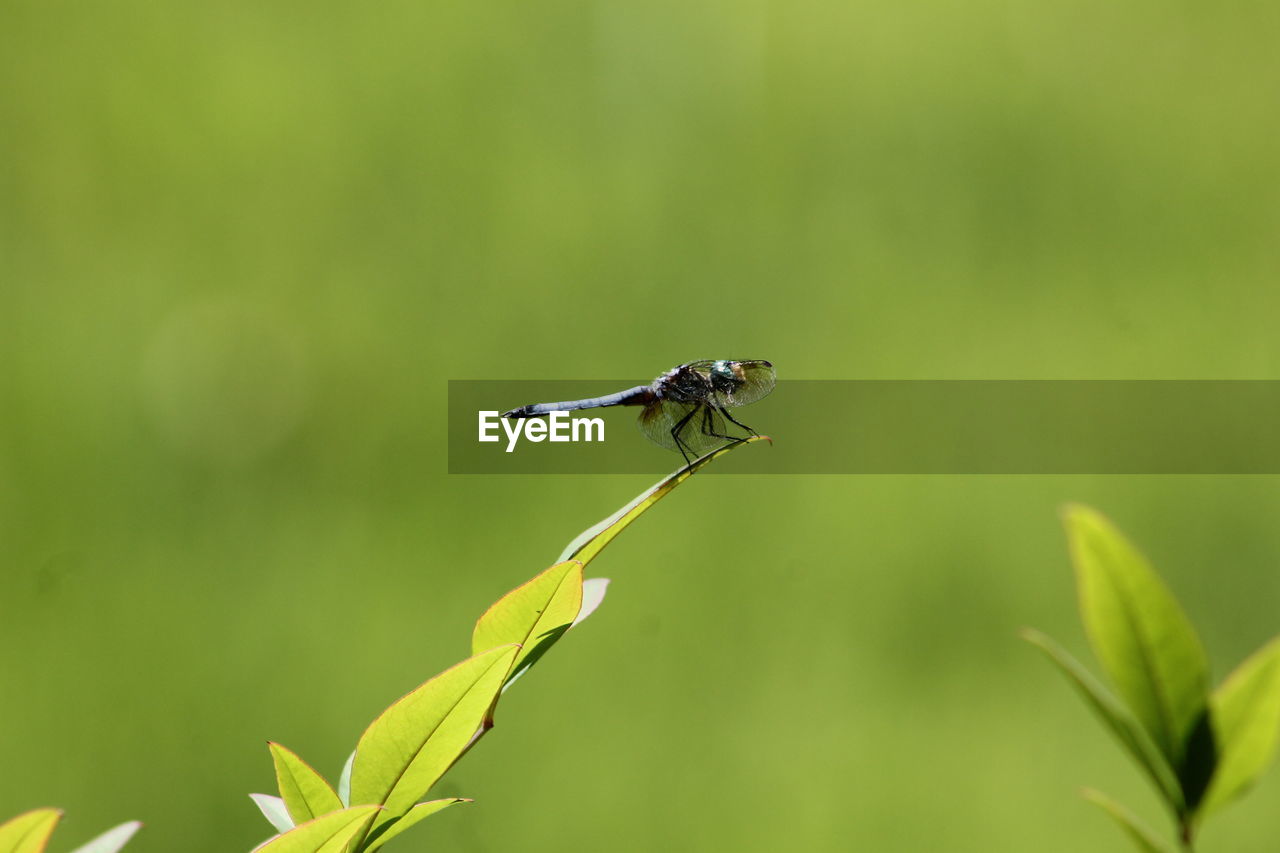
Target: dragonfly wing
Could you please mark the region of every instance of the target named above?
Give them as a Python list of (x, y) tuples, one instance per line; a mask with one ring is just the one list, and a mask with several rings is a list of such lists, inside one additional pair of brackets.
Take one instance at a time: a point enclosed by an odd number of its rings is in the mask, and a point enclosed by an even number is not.
[(717, 390), (712, 395), (714, 403), (722, 408), (732, 408), (756, 402), (769, 394), (776, 384), (776, 372), (770, 361), (748, 361), (730, 362), (730, 368), (736, 380), (733, 388)]
[(737, 437), (727, 434), (723, 417), (714, 407), (698, 403), (678, 403), (667, 400), (652, 402), (643, 410), (638, 420), (638, 425), (642, 433), (653, 442), (667, 449), (679, 452), (683, 450), (691, 455), (700, 456), (722, 446)]
[(656, 400), (645, 406), (636, 422), (640, 430), (650, 441), (669, 450), (678, 451), (673, 435), (673, 431), (683, 418), (695, 406), (688, 404), (681, 404), (660, 400)]

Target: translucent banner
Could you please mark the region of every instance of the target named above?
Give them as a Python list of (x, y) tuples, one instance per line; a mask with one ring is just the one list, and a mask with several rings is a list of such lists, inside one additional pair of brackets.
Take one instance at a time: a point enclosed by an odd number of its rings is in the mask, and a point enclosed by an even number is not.
[[(711, 469), (712, 473), (789, 474), (1280, 474), (1280, 381), (783, 381), (765, 399), (729, 411), (735, 420), (774, 440), (731, 455)], [(680, 453), (658, 446), (636, 427), (643, 405), (595, 408), (522, 419), (503, 419), (501, 413), (525, 405), (605, 396), (644, 383), (639, 381), (489, 381), (449, 382), (448, 465), (452, 474), (662, 474), (684, 463)], [(682, 429), (711, 429), (714, 425), (696, 411)], [(746, 435), (741, 427), (724, 421), (726, 434)]]

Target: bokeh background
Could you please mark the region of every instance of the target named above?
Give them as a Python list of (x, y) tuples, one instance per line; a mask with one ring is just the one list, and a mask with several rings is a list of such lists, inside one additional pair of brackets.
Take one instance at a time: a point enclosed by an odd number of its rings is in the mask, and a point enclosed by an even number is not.
[[(7, 2), (0, 41), (0, 813), (53, 804), (68, 809), (55, 851), (125, 818), (146, 820), (135, 851), (243, 852), (270, 833), (245, 794), (273, 785), (265, 739), (282, 741), (334, 777), (364, 725), (393, 698), (466, 654), (471, 622), (495, 597), (547, 565), (571, 537), (646, 487), (650, 478), (447, 476), (444, 409), (446, 379), (600, 379), (647, 376), (695, 357), (768, 357), (786, 378), (1280, 378), (1280, 210), (1278, 8), (1274, 3), (795, 0), (298, 3)], [(591, 568), (615, 580), (607, 603), (506, 698), (496, 731), (444, 781), (445, 792), (477, 797), (405, 836), (403, 850), (1122, 851), (1128, 842), (1075, 792), (1093, 784), (1163, 821), (1143, 782), (1065, 684), (1014, 632), (1034, 624), (1084, 653), (1056, 509), (1066, 499), (1098, 505), (1147, 550), (1203, 631), (1218, 676), (1280, 628), (1280, 495), (1273, 477), (698, 476), (618, 540)], [(1203, 851), (1274, 851), (1280, 838), (1280, 771), (1206, 828)]]

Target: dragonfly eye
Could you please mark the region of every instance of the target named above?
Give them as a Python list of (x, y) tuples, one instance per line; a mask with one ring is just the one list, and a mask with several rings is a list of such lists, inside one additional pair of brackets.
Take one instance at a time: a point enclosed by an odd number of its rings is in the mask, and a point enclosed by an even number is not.
[(734, 365), (730, 362), (726, 361), (717, 361), (712, 366), (711, 374), (718, 379), (736, 380), (737, 378), (733, 369)]

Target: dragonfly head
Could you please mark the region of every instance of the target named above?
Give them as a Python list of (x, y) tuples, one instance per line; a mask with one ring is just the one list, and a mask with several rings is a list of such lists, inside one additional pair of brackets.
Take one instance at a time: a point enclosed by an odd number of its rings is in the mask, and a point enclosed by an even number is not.
[(720, 360), (713, 363), (710, 372), (713, 385), (719, 388), (732, 388), (744, 382), (745, 378), (742, 366), (739, 362)]

